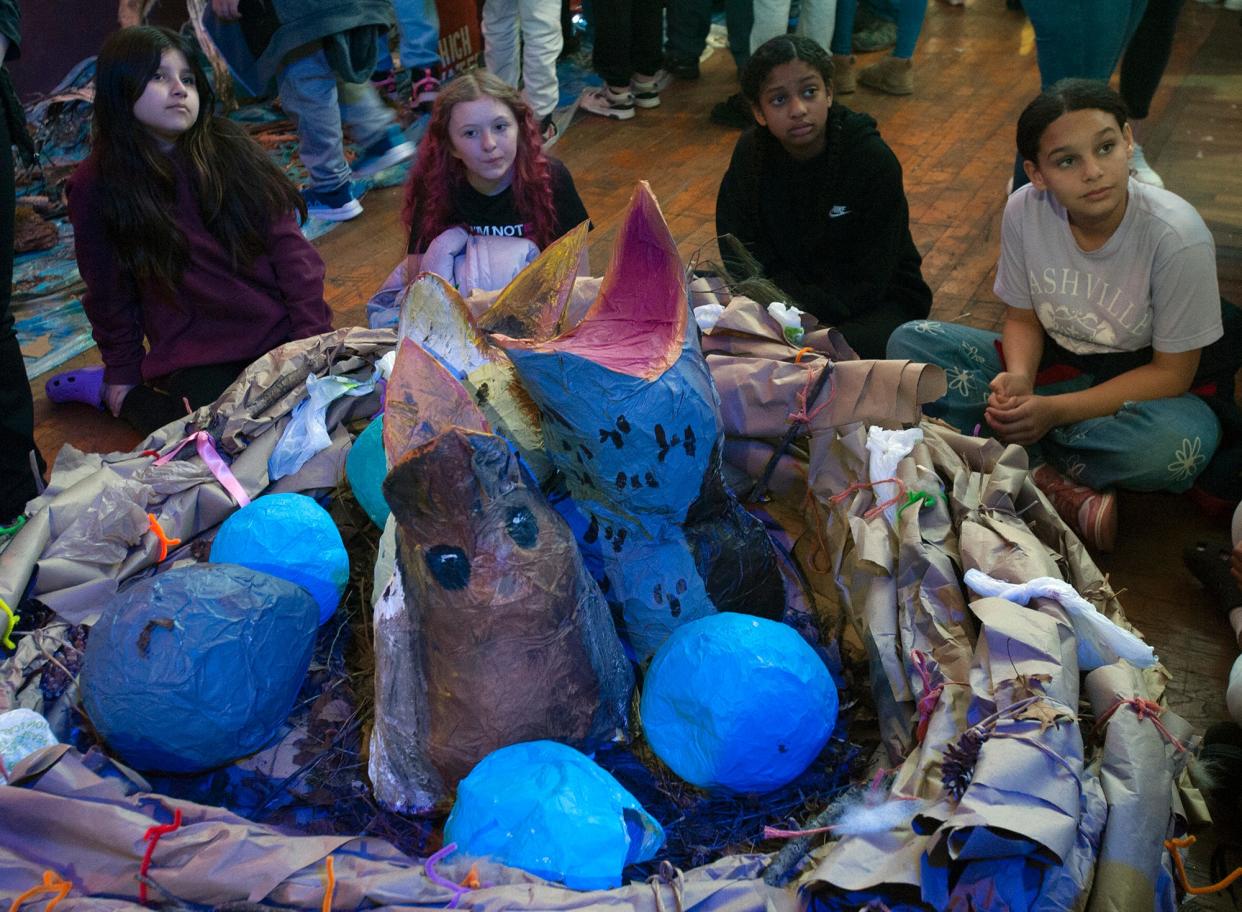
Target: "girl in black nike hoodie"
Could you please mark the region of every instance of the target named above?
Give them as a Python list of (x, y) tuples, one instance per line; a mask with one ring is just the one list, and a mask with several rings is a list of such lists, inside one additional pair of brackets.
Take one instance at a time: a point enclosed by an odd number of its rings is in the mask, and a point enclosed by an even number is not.
[(758, 124), (740, 138), (719, 189), (716, 216), (718, 233), (735, 235), (762, 265), (764, 275), (780, 288), (794, 305), (840, 330), (862, 358), (883, 358), (887, 339), (893, 329), (906, 321), (928, 317), (932, 294), (920, 274), (921, 257), (911, 238), (900, 164), (878, 132), (873, 118), (832, 103), (832, 57), (811, 39), (787, 35), (773, 38), (754, 52), (742, 76), (742, 90), (750, 102)]

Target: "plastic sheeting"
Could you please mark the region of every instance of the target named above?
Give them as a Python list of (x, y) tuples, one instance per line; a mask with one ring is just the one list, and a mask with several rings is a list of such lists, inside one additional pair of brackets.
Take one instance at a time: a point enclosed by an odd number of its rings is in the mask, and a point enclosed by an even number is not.
[(195, 564), (173, 569), (129, 586), (107, 605), (88, 642), (81, 686), (85, 710), (105, 742), (127, 763), (139, 769), (179, 773), (200, 771), (227, 763), (260, 749), (275, 737), (290, 711), (306, 673), (314, 644), (318, 613), (314, 600), (304, 588), (247, 568), (226, 564)]

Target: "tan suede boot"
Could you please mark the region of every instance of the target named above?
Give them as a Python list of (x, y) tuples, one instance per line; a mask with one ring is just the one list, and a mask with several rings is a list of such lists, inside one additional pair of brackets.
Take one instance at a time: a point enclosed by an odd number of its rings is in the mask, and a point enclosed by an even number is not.
[(863, 85), (894, 95), (904, 95), (914, 93), (914, 84), (911, 60), (888, 56), (879, 62), (870, 65), (859, 71), (857, 79)]
[(854, 67), (856, 58), (852, 55), (833, 55), (833, 62), (834, 75), (833, 80), (833, 88), (834, 94), (841, 95), (850, 94), (856, 92), (857, 82)]

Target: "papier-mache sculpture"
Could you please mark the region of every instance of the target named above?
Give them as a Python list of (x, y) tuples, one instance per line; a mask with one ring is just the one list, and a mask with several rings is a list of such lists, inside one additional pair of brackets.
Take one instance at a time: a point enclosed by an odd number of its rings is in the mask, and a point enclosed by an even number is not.
[(744, 511), (721, 477), (722, 434), (718, 399), (689, 316), (684, 269), (651, 189), (642, 182), (633, 195), (598, 297), (579, 324), (545, 342), (494, 333), (493, 340), (507, 351), (527, 391), (539, 407), (546, 454), (565, 475), (572, 497), (589, 521), (584, 544), (601, 546), (610, 602), (619, 605), (627, 637), (641, 660), (647, 660), (677, 626), (724, 609), (779, 619), (784, 609), (784, 588), (772, 545), (761, 523)]
[(503, 289), (489, 307), (476, 318), (458, 291), (442, 277), (429, 273), (416, 276), (401, 297), (398, 338), (411, 340), (434, 356), (466, 388), (492, 427), (515, 445), (540, 485), (546, 483), (555, 471), (543, 451), (539, 413), (516, 376), (509, 357), (486, 338), (485, 333), (494, 331), (537, 341), (547, 340), (561, 331), (588, 227), (585, 223), (555, 242)]
[(384, 438), (391, 469), (383, 488), (399, 530), (397, 569), (375, 612), (376, 706), (369, 771), (378, 799), (390, 809), (425, 812), (440, 803), (479, 760), (497, 748), (522, 741), (549, 739), (587, 747), (624, 737), (633, 676), (599, 588), (586, 572), (571, 531), (537, 491), (527, 485), (511, 446), (491, 430), (469, 393), (435, 358), (405, 338), (387, 391)]

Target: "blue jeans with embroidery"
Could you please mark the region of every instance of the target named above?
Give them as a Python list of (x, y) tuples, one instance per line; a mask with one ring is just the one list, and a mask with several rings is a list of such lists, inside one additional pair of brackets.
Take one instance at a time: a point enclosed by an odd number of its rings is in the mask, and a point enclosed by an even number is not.
[[(1190, 488), (1215, 451), (1220, 437), (1220, 423), (1210, 408), (1197, 396), (1186, 394), (1178, 397), (1125, 403), (1115, 415), (1095, 418), (1054, 428), (1031, 450), (1033, 463), (1046, 461), (1079, 483), (1100, 490), (1116, 487), (1133, 490), (1182, 492)], [(936, 364), (946, 371), (949, 389), (943, 398), (925, 407), (925, 413), (943, 419), (966, 433), (993, 436), (984, 416), (990, 382), (1003, 368), (997, 346), (999, 334), (956, 324), (933, 321), (911, 321), (897, 328), (888, 341), (887, 358)], [(1036, 387), (1037, 394), (1052, 395), (1080, 390), (1094, 385), (1091, 375), (1081, 374), (1070, 379)]]

